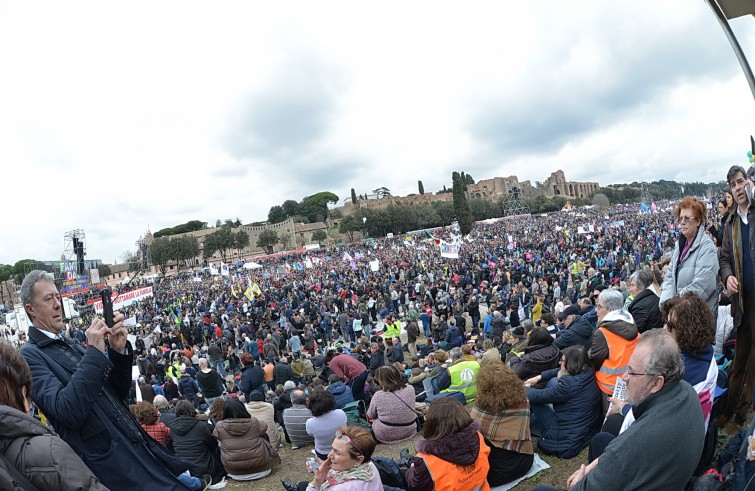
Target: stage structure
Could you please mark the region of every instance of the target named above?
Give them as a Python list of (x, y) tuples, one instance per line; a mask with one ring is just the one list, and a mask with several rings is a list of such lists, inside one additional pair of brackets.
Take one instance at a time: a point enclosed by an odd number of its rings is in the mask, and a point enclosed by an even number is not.
[(61, 257), (60, 272), (61, 279), (70, 281), (82, 276), (86, 273), (85, 268), (84, 259), (86, 255), (86, 239), (84, 231), (81, 228), (64, 233), (64, 251)]
[(506, 217), (524, 215), (530, 214), (530, 210), (527, 204), (521, 199), (521, 191), (517, 186), (513, 186), (508, 189), (508, 194), (504, 195), (501, 200), (503, 214), (502, 216)]

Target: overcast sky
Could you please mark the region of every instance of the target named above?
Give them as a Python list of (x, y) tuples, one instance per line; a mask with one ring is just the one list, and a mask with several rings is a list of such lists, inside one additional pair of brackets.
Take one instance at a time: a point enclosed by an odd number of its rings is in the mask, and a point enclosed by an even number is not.
[[(513, 175), (539, 182), (561, 168), (569, 180), (614, 183), (641, 180), (719, 181), (732, 163), (744, 164), (753, 127), (753, 98), (726, 38), (704, 0), (473, 2), (417, 1), (125, 2), (20, 2), (0, 0), (0, 161), (2, 165), (0, 264), (25, 258), (56, 259), (63, 253), (65, 231), (84, 229), (88, 256), (112, 263), (144, 233), (196, 219), (204, 221), (239, 217), (244, 223), (266, 219), (270, 206), (327, 189), (342, 198), (384, 186), (399, 196), (416, 192), (419, 178), (429, 193), (450, 184), (451, 171), (464, 170), (476, 179)], [(748, 16), (731, 22), (744, 50), (755, 64), (755, 23)]]

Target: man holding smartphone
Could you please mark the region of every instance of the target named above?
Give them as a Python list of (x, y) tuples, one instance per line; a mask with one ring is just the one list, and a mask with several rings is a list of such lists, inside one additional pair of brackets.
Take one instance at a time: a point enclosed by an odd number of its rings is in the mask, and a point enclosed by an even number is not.
[(117, 313), (109, 326), (103, 319), (95, 318), (86, 332), (88, 346), (86, 350), (62, 336), (65, 329), (61, 299), (52, 274), (37, 270), (27, 274), (22, 284), (20, 298), (32, 323), (29, 329), (29, 342), (21, 348), (21, 353), (29, 365), (33, 381), (31, 397), (52, 424), (55, 430), (75, 451), (104, 485), (111, 489), (144, 489), (174, 491), (196, 490), (206, 487), (206, 483), (184, 473), (190, 465), (177, 458), (144, 432), (124, 402), (130, 389), (133, 354), (127, 335), (123, 314)]
[(735, 355), (729, 383), (727, 404), (719, 421), (719, 427), (723, 426), (734, 416), (737, 424), (741, 425), (746, 419), (749, 408), (752, 403), (752, 393), (755, 382), (755, 351), (753, 347), (755, 323), (755, 209), (752, 198), (752, 183), (743, 167), (734, 165), (727, 172), (727, 181), (736, 202), (736, 211), (726, 220), (719, 259), (720, 269), (720, 278), (724, 286), (724, 292), (731, 297), (731, 313), (737, 332)]

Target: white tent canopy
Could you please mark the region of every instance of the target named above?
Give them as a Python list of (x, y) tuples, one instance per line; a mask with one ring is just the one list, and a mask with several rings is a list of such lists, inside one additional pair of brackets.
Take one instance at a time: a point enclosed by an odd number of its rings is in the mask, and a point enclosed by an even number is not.
[(243, 268), (249, 270), (258, 269), (263, 267), (259, 264), (252, 261), (243, 264)]

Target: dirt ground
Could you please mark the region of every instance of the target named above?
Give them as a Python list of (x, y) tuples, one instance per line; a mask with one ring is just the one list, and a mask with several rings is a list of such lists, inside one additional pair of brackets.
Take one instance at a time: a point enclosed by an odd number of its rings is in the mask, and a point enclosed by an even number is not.
[[(307, 472), (304, 462), (307, 457), (311, 456), (311, 446), (293, 450), (287, 445), (278, 451), (281, 458), (281, 464), (274, 469), (270, 475), (258, 481), (242, 482), (226, 479), (227, 484), (225, 490), (282, 491), (281, 479), (286, 476), (295, 482), (312, 480), (312, 475)], [(537, 485), (546, 485), (563, 488), (568, 477), (583, 463), (587, 464), (587, 449), (578, 456), (569, 460), (564, 460), (547, 456), (538, 451), (539, 456), (552, 467), (540, 472), (532, 478), (521, 483), (513, 489), (517, 491), (528, 490)], [(375, 452), (375, 456), (387, 456), (398, 460), (400, 450), (407, 447), (414, 454), (414, 442), (422, 438), (417, 436), (408, 441), (392, 445), (379, 444)]]

